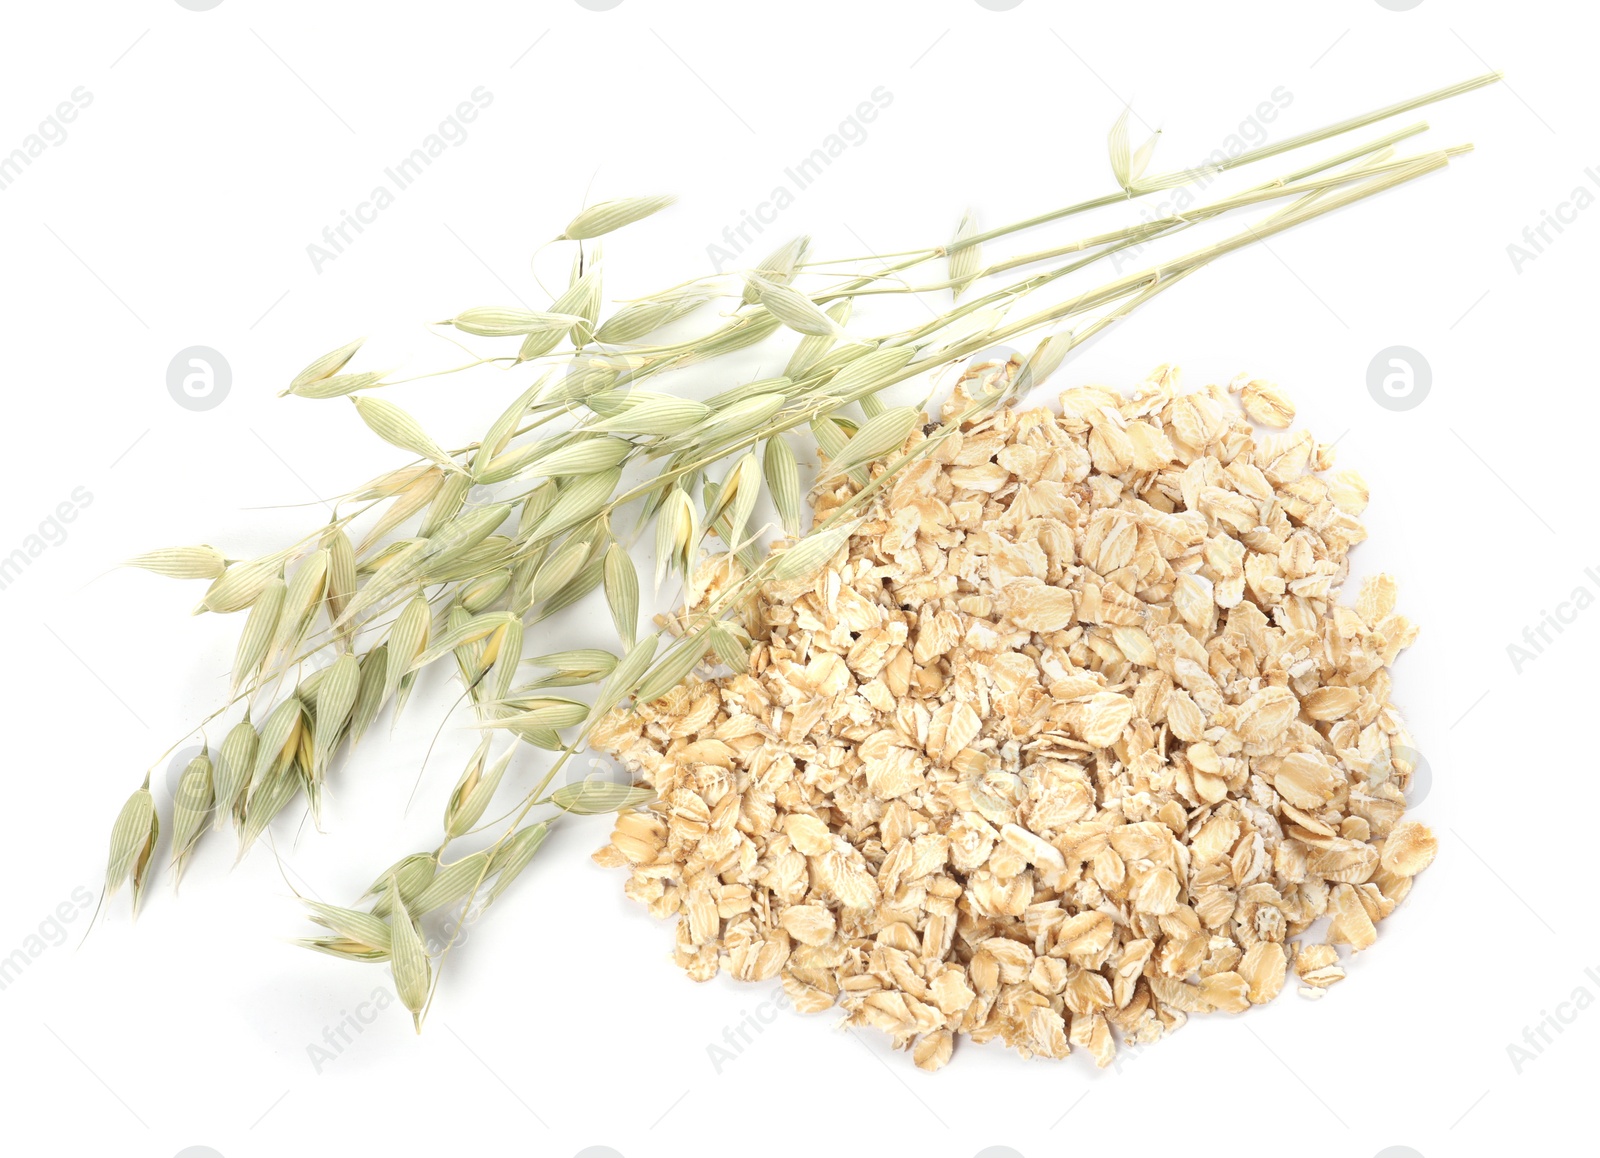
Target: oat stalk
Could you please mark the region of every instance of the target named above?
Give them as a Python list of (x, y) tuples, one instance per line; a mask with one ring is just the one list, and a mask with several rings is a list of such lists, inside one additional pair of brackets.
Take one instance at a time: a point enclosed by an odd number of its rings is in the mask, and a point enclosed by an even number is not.
[[(1150, 145), (1133, 154), (1112, 134), (1120, 190), (983, 232), (967, 216), (948, 243), (885, 257), (809, 262), (806, 238), (787, 244), (739, 278), (697, 278), (629, 303), (601, 320), (603, 262), (592, 240), (650, 217), (671, 198), (638, 198), (602, 204), (577, 216), (558, 240), (580, 247), (568, 285), (545, 310), (470, 308), (439, 325), (516, 349), (406, 378), (346, 369), (362, 353), (359, 340), (313, 360), (283, 392), (313, 401), (346, 398), (369, 432), (416, 457), (340, 498), (328, 523), (275, 553), (241, 561), (207, 546), (153, 552), (130, 562), (167, 576), (210, 581), (196, 612), (245, 613), (228, 700), (202, 727), (244, 707), (223, 741), (188, 769), (175, 813), (174, 880), (204, 837), (207, 815), (237, 828), (241, 856), (302, 793), (316, 816), (334, 773), (387, 707), (397, 719), (425, 669), (452, 670), (482, 738), (445, 803), (438, 848), (407, 855), (377, 875), (362, 908), (313, 905), (311, 948), (351, 960), (391, 962), (400, 995), (420, 1025), (461, 925), (440, 952), (429, 953), (422, 921), (440, 911), (473, 913), (497, 899), (530, 862), (560, 817), (644, 807), (651, 793), (623, 783), (555, 782), (607, 711), (668, 692), (707, 660), (738, 668), (748, 651), (739, 612), (764, 583), (793, 580), (828, 563), (869, 501), (964, 424), (1038, 386), (1076, 349), (1172, 286), (1228, 253), (1433, 172), (1466, 147), (1395, 158), (1392, 148), (1426, 126), (1410, 126), (1193, 208), (985, 262), (979, 248), (1031, 229), (1304, 148), (1494, 81), (1487, 75), (1248, 152), (1222, 163), (1144, 178)], [(490, 366), (518, 381), (504, 411), (477, 442), (449, 449), (384, 391)], [(1013, 355), (961, 413), (917, 439), (922, 407), (889, 405), (894, 387), (962, 366), (977, 352), (1042, 333), (1031, 356)], [(1036, 296), (1090, 266), (1202, 224), (1280, 202), (1276, 212), (1213, 243), (1046, 305)], [(661, 571), (693, 589), (711, 574), (727, 581), (661, 632), (640, 630), (638, 577), (628, 552), (643, 535), (654, 539)], [(136, 905), (147, 883), (161, 826), (147, 777), (114, 826), (108, 892), (131, 878)], [(704, 401), (656, 387), (672, 371), (695, 365), (703, 376), (782, 331), (794, 349), (781, 376), (737, 383)], [(532, 627), (602, 590), (618, 634), (618, 646), (527, 658)], [(856, 492), (800, 536), (802, 498), (791, 435), (803, 427), (833, 478), (849, 477)], [(969, 295), (928, 322), (874, 334), (849, 325), (856, 300), (893, 295)], [(766, 554), (752, 525), (763, 497), (779, 510), (789, 536)], [(538, 775), (512, 766), (525, 747), (554, 754)], [(720, 299), (731, 307), (711, 329), (692, 327)], [(1007, 283), (1004, 276), (1033, 265), (1047, 268)], [(514, 784), (515, 803), (494, 804)]]

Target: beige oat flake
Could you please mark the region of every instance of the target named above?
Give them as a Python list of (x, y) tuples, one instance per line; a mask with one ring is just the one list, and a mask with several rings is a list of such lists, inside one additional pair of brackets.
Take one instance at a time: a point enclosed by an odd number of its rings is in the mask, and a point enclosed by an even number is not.
[[(676, 962), (694, 978), (779, 979), (799, 1010), (842, 1009), (849, 1025), (879, 1028), (926, 1070), (945, 1066), (962, 1036), (1053, 1059), (1079, 1045), (1102, 1067), (1113, 1061), (1117, 1041), (1152, 1042), (1199, 1012), (1242, 1013), (1279, 995), (1292, 969), (1309, 997), (1346, 977), (1338, 946), (1363, 951), (1437, 851), (1432, 832), (1404, 816), (1410, 742), (1390, 701), (1389, 664), (1416, 636), (1386, 575), (1366, 580), (1353, 604), (1338, 602), (1368, 492), (1354, 473), (1329, 474), (1333, 449), (1287, 428), (1295, 409), (1278, 386), (1255, 379), (1185, 394), (1165, 366), (1125, 399), (1101, 386), (1066, 391), (1060, 411), (1005, 409), (962, 427), (873, 501), (838, 555), (811, 580), (767, 583), (745, 609), (752, 646), (748, 670), (683, 684), (655, 702), (612, 712), (592, 737), (660, 797), (648, 811), (622, 813), (599, 863), (629, 870), (628, 894), (677, 923)], [(691, 610), (717, 593), (732, 563), (712, 558), (690, 589)], [(857, 491), (845, 476), (814, 497), (821, 518)], [(943, 412), (947, 420), (971, 403), (965, 380)], [(1307, 930), (1326, 917), (1326, 939), (1310, 944)]]

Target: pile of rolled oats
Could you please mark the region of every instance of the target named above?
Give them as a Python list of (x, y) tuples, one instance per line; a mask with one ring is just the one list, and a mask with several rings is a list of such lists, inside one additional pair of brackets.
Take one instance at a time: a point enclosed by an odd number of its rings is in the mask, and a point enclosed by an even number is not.
[[(611, 714), (593, 738), (660, 795), (652, 809), (622, 814), (600, 863), (630, 869), (627, 892), (660, 918), (677, 917), (676, 960), (694, 978), (779, 979), (801, 1011), (843, 1006), (848, 1024), (877, 1026), (930, 1070), (948, 1062), (956, 1035), (1003, 1040), (1026, 1055), (1062, 1056), (1078, 1044), (1104, 1067), (1122, 1039), (1148, 1043), (1200, 1011), (1238, 1012), (1276, 997), (1293, 968), (1307, 997), (1343, 978), (1338, 946), (1364, 950), (1436, 851), (1429, 829), (1402, 818), (1412, 763), (1386, 670), (1417, 629), (1396, 611), (1392, 579), (1367, 579), (1352, 607), (1336, 602), (1367, 495), (1354, 473), (1330, 473), (1334, 449), (1304, 432), (1259, 433), (1252, 424), (1285, 429), (1294, 409), (1277, 387), (1255, 380), (1185, 394), (1165, 367), (1128, 397), (1099, 386), (1068, 390), (1054, 411), (1003, 409), (961, 429), (879, 495), (843, 551), (810, 582), (766, 585), (746, 613), (755, 646), (748, 672), (688, 682), (655, 703)], [(705, 565), (690, 600), (711, 598), (738, 565), (723, 557)], [(821, 518), (855, 491), (846, 481), (815, 500)], [(978, 389), (962, 384), (944, 412), (962, 412)]]

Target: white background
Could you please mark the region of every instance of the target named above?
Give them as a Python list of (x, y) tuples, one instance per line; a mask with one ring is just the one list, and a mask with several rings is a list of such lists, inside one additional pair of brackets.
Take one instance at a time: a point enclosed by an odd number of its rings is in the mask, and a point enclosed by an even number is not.
[[(199, 13), (167, 0), (14, 6), (5, 18), (0, 154), (17, 146), (79, 85), (93, 101), (0, 195), (6, 476), (0, 556), (19, 546), (80, 486), (93, 500), (0, 596), (6, 748), (0, 950), (27, 958), (0, 993), (1, 1148), (16, 1153), (254, 1156), (488, 1147), (562, 1156), (605, 1145), (630, 1158), (737, 1146), (779, 1153), (882, 1147), (963, 1158), (997, 1145), (1031, 1156), (1165, 1142), (1190, 1153), (1493, 1155), (1587, 1119), (1600, 1012), (1584, 1011), (1519, 1071), (1506, 1048), (1581, 988), (1600, 997), (1600, 940), (1592, 923), (1595, 784), (1591, 658), (1600, 613), (1584, 613), (1519, 674), (1506, 647), (1580, 586), (1600, 591), (1600, 547), (1590, 523), (1594, 456), (1593, 277), (1600, 212), (1584, 211), (1518, 272), (1506, 248), (1582, 186), (1597, 193), (1590, 35), (1567, 5), (1424, 2), (1404, 13), (1374, 3), (1069, 5), (1030, 0), (998, 13), (969, 0), (781, 5), (629, 0), (604, 13), (568, 1), (444, 4), (229, 1)], [(1359, 571), (1390, 570), (1423, 636), (1396, 669), (1397, 695), (1436, 781), (1417, 811), (1441, 836), (1439, 860), (1327, 999), (1199, 1020), (1114, 1073), (965, 1045), (945, 1072), (926, 1076), (879, 1038), (784, 1012), (718, 1073), (707, 1049), (777, 989), (687, 982), (668, 960), (672, 932), (623, 899), (621, 877), (589, 862), (607, 822), (570, 824), (454, 955), (422, 1037), (394, 1003), (319, 1072), (306, 1049), (389, 977), (292, 947), (306, 927), (290, 888), (349, 903), (397, 855), (429, 845), (470, 736), (448, 729), (407, 813), (421, 752), (452, 693), (426, 686), (401, 731), (374, 739), (336, 779), (323, 834), (275, 826), (283, 870), (264, 845), (233, 871), (226, 838), (208, 842), (176, 902), (164, 878), (135, 926), (120, 896), (80, 947), (110, 822), (145, 772), (217, 704), (240, 620), (188, 616), (201, 588), (112, 567), (140, 549), (206, 541), (242, 557), (309, 530), (326, 514), (315, 503), (396, 462), (343, 405), (274, 396), (306, 360), (363, 333), (399, 364), (453, 353), (421, 328), (466, 306), (546, 302), (528, 259), (588, 199), (675, 190), (683, 202), (607, 245), (615, 295), (704, 273), (708, 247), (881, 85), (893, 103), (755, 245), (750, 259), (807, 230), (825, 255), (938, 243), (970, 203), (990, 225), (1110, 189), (1103, 139), (1123, 100), (1164, 135), (1158, 169), (1203, 158), (1280, 85), (1293, 95), (1275, 139), (1488, 70), (1506, 68), (1509, 83), (1427, 111), (1433, 143), (1477, 143), (1451, 170), (1206, 269), (1067, 364), (1053, 384), (1133, 383), (1159, 362), (1181, 362), (1195, 386), (1243, 371), (1281, 381), (1374, 492)], [(494, 98), (469, 131), (333, 262), (315, 269), (306, 249), (480, 85)], [(511, 389), (479, 378), (396, 392), (453, 445), (477, 433)], [(165, 388), (168, 360), (196, 343), (219, 349), (233, 367), (232, 393), (209, 412), (181, 409)], [(1379, 408), (1365, 387), (1369, 359), (1401, 343), (1432, 364), (1432, 394), (1404, 414)], [(566, 252), (549, 249), (536, 265), (546, 284), (561, 285)], [(1292, 166), (1271, 161), (1248, 172), (1256, 182)], [(47, 919), (65, 902), (64, 944)]]

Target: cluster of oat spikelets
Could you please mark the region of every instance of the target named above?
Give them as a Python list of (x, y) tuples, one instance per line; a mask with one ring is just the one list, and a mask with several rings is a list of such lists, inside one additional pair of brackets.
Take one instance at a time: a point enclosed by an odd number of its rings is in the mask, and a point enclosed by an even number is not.
[[(1252, 426), (1288, 427), (1294, 408), (1275, 386), (1255, 380), (1185, 394), (1165, 367), (1127, 398), (1101, 386), (1067, 390), (1060, 409), (1005, 410), (967, 426), (885, 491), (831, 565), (809, 582), (764, 585), (746, 617), (756, 643), (748, 671), (684, 684), (661, 701), (612, 713), (593, 738), (660, 795), (656, 807), (622, 814), (598, 862), (629, 869), (627, 892), (660, 918), (677, 917), (676, 960), (694, 978), (779, 979), (801, 1011), (843, 1007), (848, 1024), (877, 1026), (930, 1070), (948, 1062), (956, 1035), (1003, 1040), (1025, 1055), (1062, 1056), (1078, 1044), (1104, 1067), (1122, 1039), (1147, 1043), (1203, 1011), (1239, 1012), (1277, 996), (1293, 967), (1309, 997), (1343, 977), (1336, 945), (1364, 950), (1436, 851), (1433, 835), (1403, 815), (1412, 753), (1390, 696), (1389, 664), (1416, 637), (1384, 575), (1364, 582), (1353, 607), (1337, 602), (1367, 494), (1358, 476), (1330, 470), (1334, 452), (1305, 432), (1263, 433)], [(724, 557), (707, 563), (690, 599), (708, 599), (738, 568)], [(855, 490), (848, 481), (815, 499), (821, 517)], [(952, 416), (968, 401), (964, 386), (945, 408)], [(1324, 916), (1324, 936), (1304, 936)]]

